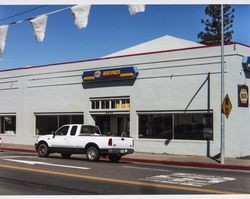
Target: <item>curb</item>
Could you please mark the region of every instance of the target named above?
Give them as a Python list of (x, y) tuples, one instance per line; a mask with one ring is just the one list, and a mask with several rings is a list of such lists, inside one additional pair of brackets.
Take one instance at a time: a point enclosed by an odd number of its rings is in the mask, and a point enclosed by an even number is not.
[(125, 158), (125, 157), (121, 159), (125, 161), (136, 162), (144, 163), (159, 164), (167, 165), (182, 166), (194, 167), (205, 168), (210, 168), (223, 169), (240, 170), (250, 171), (250, 166), (232, 165), (226, 164), (222, 165), (218, 163), (218, 164), (209, 163), (195, 162), (190, 161), (190, 162), (173, 161), (163, 160), (155, 160), (143, 159), (129, 158)]
[(12, 151), (27, 152), (36, 153), (36, 150), (34, 149), (21, 148), (9, 147), (0, 147), (0, 150), (7, 150)]
[[(160, 164), (165, 165), (184, 166), (194, 167), (205, 168), (209, 168), (224, 169), (239, 170), (250, 171), (250, 166), (234, 165), (230, 164), (226, 164), (222, 165), (218, 163), (217, 164), (209, 163), (195, 162), (191, 161), (189, 162), (183, 161), (179, 161), (161, 160), (143, 159), (133, 158), (129, 158), (123, 157), (122, 159), (123, 161), (136, 162), (143, 163)], [(7, 147), (0, 147), (0, 150), (7, 150), (14, 151), (27, 152), (36, 153), (36, 150), (34, 149)]]

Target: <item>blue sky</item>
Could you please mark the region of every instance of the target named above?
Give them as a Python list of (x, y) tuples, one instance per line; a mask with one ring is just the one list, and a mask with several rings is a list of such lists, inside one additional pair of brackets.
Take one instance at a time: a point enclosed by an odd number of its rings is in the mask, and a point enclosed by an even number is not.
[[(43, 43), (38, 43), (33, 35), (33, 31), (30, 22), (25, 22), (10, 26), (7, 37), (5, 49), (0, 64), (0, 70), (4, 69), (28, 66), (32, 66), (62, 62), (75, 61), (100, 57), (111, 53), (161, 36), (169, 35), (198, 42), (197, 35), (204, 27), (200, 22), (205, 16), (204, 11), (205, 5), (146, 5), (146, 9), (144, 13), (139, 13), (133, 16), (129, 14), (127, 5), (92, 5), (90, 12), (88, 26), (84, 29), (78, 30), (74, 24), (74, 19), (70, 9), (48, 16), (46, 34)], [(245, 44), (250, 45), (250, 36), (249, 32), (250, 26), (250, 4), (248, 5), (234, 5), (235, 13), (233, 41)], [(49, 5), (35, 11), (6, 20), (0, 21), (0, 25), (8, 24), (15, 21), (35, 16), (55, 10), (70, 6), (70, 5)], [(40, 6), (38, 5), (13, 5), (9, 6), (3, 5), (0, 8), (0, 20), (13, 15)]]

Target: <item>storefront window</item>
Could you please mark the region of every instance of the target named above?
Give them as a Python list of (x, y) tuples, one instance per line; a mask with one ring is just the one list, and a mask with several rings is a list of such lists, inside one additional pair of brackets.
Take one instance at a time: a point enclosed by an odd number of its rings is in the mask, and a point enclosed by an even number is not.
[(213, 129), (212, 114), (197, 113), (195, 114), (175, 114), (174, 117), (174, 139), (198, 140), (213, 140)]
[(115, 102), (115, 108), (113, 109), (121, 109), (121, 105), (120, 100), (114, 100)]
[(71, 124), (83, 124), (84, 120), (83, 122), (83, 116), (81, 115), (71, 115)]
[(116, 105), (116, 101), (115, 100), (111, 100), (111, 109), (115, 109)]
[(16, 134), (16, 116), (0, 116), (0, 134), (7, 134), (12, 135)]
[(101, 103), (101, 109), (109, 109), (110, 108), (109, 105), (109, 100), (102, 100)]
[(94, 100), (92, 101), (91, 102), (91, 108), (94, 109), (99, 109), (100, 105), (99, 107), (99, 101), (98, 100)]
[(66, 124), (83, 124), (83, 115), (72, 115), (68, 114), (70, 115), (36, 115), (36, 134), (38, 135), (42, 135), (49, 134), (56, 130), (60, 127)]
[(59, 125), (58, 122), (58, 116), (50, 115), (44, 115), (40, 116), (36, 116), (36, 134), (41, 135), (43, 135), (51, 133), (53, 131), (57, 130)]
[(130, 109), (130, 101), (129, 97), (122, 97), (124, 98), (109, 99), (107, 98), (103, 99), (103, 98), (99, 100), (97, 99), (91, 100), (91, 109), (94, 110), (98, 110), (96, 109), (103, 110), (115, 110), (126, 109)]
[(172, 115), (168, 114), (151, 114), (149, 115), (139, 115), (139, 138), (143, 138), (162, 139), (172, 139), (172, 134), (173, 136), (172, 129), (173, 131), (172, 124)]
[(70, 115), (59, 115), (59, 127), (65, 125), (66, 124), (70, 124), (71, 123), (70, 120)]
[(121, 108), (129, 109), (130, 107), (130, 103), (129, 99), (124, 99), (120, 102), (122, 102), (121, 106), (123, 107)]
[(143, 114), (139, 115), (139, 138), (163, 139), (172, 139), (195, 140), (213, 140), (213, 115), (210, 113), (185, 113), (181, 114)]

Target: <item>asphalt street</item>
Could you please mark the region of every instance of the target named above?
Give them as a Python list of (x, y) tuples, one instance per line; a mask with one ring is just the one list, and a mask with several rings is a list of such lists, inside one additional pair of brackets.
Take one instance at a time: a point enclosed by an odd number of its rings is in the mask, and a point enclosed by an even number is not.
[(74, 195), (137, 194), (225, 194), (250, 193), (250, 172), (246, 171), (219, 170), (213, 169), (180, 167), (163, 165), (144, 164), (122, 161), (118, 163), (112, 163), (108, 160), (102, 159), (98, 162), (88, 162), (83, 155), (76, 155), (69, 159), (63, 159), (58, 155), (54, 155), (47, 158), (39, 158), (35, 153), (29, 153), (9, 151), (0, 151), (0, 195)]

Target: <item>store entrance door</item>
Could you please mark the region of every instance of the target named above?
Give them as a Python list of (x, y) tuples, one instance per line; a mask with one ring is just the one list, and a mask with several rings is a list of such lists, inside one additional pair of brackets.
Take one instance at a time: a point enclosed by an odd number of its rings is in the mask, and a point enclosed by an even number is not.
[(126, 115), (122, 116), (117, 116), (117, 135), (119, 136), (128, 137), (129, 135), (129, 117)]
[(109, 135), (111, 133), (110, 122), (110, 116), (108, 115), (95, 115), (94, 117), (95, 121), (95, 125), (99, 127), (102, 134)]
[(99, 127), (102, 133), (106, 135), (122, 136), (126, 137), (130, 135), (129, 129), (130, 123), (128, 114), (125, 115), (93, 115), (93, 117), (95, 121), (95, 125)]

